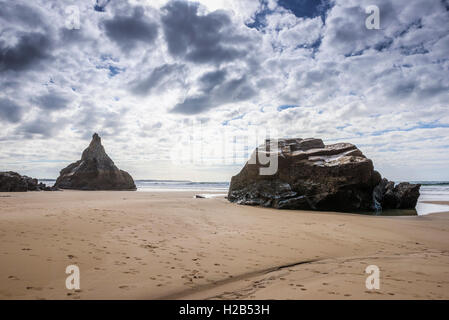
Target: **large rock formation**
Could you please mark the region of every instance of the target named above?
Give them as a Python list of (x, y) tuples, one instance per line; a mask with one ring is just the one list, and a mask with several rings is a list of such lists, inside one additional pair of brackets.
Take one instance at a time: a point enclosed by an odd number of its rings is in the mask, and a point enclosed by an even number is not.
[(15, 172), (10, 171), (8, 172), (0, 172), (0, 192), (15, 192), (38, 191), (50, 191), (57, 190), (57, 188), (49, 187), (42, 183), (39, 183), (37, 179), (31, 178), (27, 176), (23, 176)]
[[(419, 196), (420, 185), (404, 183), (395, 186), (393, 182), (381, 178), (380, 174), (374, 170), (372, 161), (364, 156), (357, 147), (349, 143), (339, 143), (325, 146), (321, 139), (299, 139), (281, 139), (277, 141), (278, 148), (269, 147), (274, 143), (267, 140), (266, 144), (256, 149), (240, 173), (232, 177), (228, 195), (228, 199), (232, 202), (249, 205), (258, 205), (282, 209), (298, 209), (352, 212), (359, 211), (379, 211), (383, 209), (410, 209), (415, 207)], [(262, 165), (263, 161), (259, 161), (260, 155), (271, 157), (278, 160), (278, 169), (274, 175), (262, 175), (260, 169), (269, 165)]]
[(126, 172), (117, 168), (112, 160), (106, 153), (104, 148), (101, 143), (101, 138), (95, 133), (89, 146), (82, 154), (81, 160), (71, 164), (62, 170), (55, 184), (56, 187), (63, 189), (92, 190), (135, 190), (136, 188), (133, 178)]

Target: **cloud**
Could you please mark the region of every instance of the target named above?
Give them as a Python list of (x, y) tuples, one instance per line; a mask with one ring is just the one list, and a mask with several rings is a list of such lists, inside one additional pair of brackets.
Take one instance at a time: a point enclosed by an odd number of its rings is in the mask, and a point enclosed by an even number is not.
[(91, 137), (93, 132), (97, 132), (101, 136), (106, 136), (114, 138), (118, 138), (122, 133), (127, 132), (127, 127), (128, 125), (126, 116), (129, 111), (129, 108), (121, 106), (101, 105), (101, 108), (98, 107), (98, 103), (89, 98), (87, 98), (81, 101), (80, 107), (75, 116), (72, 116), (72, 126), (77, 135), (84, 139), (88, 139)]
[(22, 137), (22, 139), (32, 139), (36, 137), (49, 139), (50, 138), (54, 138), (59, 132), (63, 131), (70, 124), (69, 120), (65, 117), (59, 117), (55, 118), (43, 113), (39, 113), (32, 118), (26, 121), (20, 123), (20, 125), (15, 128), (14, 133)]
[(126, 51), (134, 48), (139, 44), (152, 44), (158, 35), (158, 27), (156, 23), (151, 20), (145, 15), (145, 11), (143, 7), (134, 7), (132, 15), (123, 15), (119, 14), (110, 19), (103, 21), (102, 25), (109, 39), (116, 43), (123, 51)]
[[(392, 38), (397, 33), (403, 31), (404, 27), (398, 17), (397, 8), (389, 1), (376, 0), (371, 2), (366, 1), (358, 2), (352, 1), (345, 3), (341, 1), (336, 2), (334, 6), (327, 16), (325, 32), (323, 39), (323, 45), (328, 53), (350, 55), (371, 48), (375, 48), (381, 51), (387, 43), (388, 46)], [(380, 16), (380, 30), (370, 30), (365, 27), (365, 21), (368, 16), (364, 9), (370, 5), (375, 5), (379, 8)]]
[(185, 66), (177, 64), (164, 64), (153, 69), (147, 77), (139, 78), (135, 80), (131, 83), (131, 92), (137, 95), (144, 96), (157, 91), (162, 90), (168, 86), (174, 86), (175, 82), (179, 82), (182, 83), (182, 75), (185, 70)]
[(29, 122), (24, 123), (18, 128), (17, 132), (23, 134), (25, 135), (23, 136), (29, 137), (33, 135), (41, 135), (47, 137), (51, 136), (55, 128), (50, 125), (51, 124), (47, 119), (43, 118), (38, 118), (34, 120)]
[(33, 32), (23, 33), (18, 35), (18, 41), (14, 46), (10, 46), (0, 41), (0, 71), (7, 71), (11, 70), (16, 71), (21, 71), (36, 67), (40, 62), (50, 57), (50, 52), (51, 42), (48, 36), (41, 33)]
[(0, 10), (0, 18), (9, 23), (17, 25), (20, 23), (20, 27), (27, 27), (23, 29), (40, 27), (44, 25), (41, 14), (39, 9), (38, 9), (32, 5), (28, 4), (15, 3), (10, 1), (0, 1), (0, 6), (3, 10)]
[[(199, 81), (204, 83), (203, 91), (199, 94), (186, 98), (182, 103), (178, 103), (171, 111), (173, 113), (178, 113), (192, 115), (201, 113), (228, 103), (236, 103), (247, 100), (255, 96), (256, 92), (251, 83), (246, 76), (225, 81), (223, 71), (218, 71), (213, 73), (209, 73), (201, 77)], [(211, 79), (216, 82), (208, 82), (207, 79)]]
[(221, 69), (223, 70), (217, 70), (210, 72), (208, 72), (201, 76), (199, 80), (205, 92), (209, 92), (218, 85), (222, 83), (225, 79), (227, 74), (227, 70)]
[(17, 123), (21, 120), (23, 113), (23, 108), (17, 104), (13, 101), (7, 98), (0, 98), (0, 121), (3, 121), (11, 123)]
[(71, 103), (73, 98), (69, 95), (63, 92), (59, 92), (55, 90), (49, 90), (49, 92), (36, 97), (32, 99), (32, 102), (36, 103), (39, 108), (46, 111), (50, 112), (54, 111), (61, 110), (68, 108), (70, 103)]
[(245, 44), (249, 39), (243, 35), (239, 34), (233, 24), (229, 15), (223, 11), (216, 11), (202, 15), (199, 13), (200, 8), (199, 4), (185, 1), (172, 1), (162, 8), (162, 24), (169, 51), (173, 56), (182, 58), (197, 63), (220, 63), (232, 61), (245, 56), (247, 51)]

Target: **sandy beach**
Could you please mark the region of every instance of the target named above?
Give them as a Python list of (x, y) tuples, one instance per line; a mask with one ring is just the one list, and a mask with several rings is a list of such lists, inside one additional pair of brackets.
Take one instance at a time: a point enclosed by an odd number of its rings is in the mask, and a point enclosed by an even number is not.
[[(449, 212), (424, 216), (400, 217), (371, 216), (326, 212), (284, 211), (232, 204), (222, 197), (209, 199), (193, 199), (195, 192), (101, 192), (63, 191), (51, 192), (0, 193), (0, 299), (449, 299)], [(69, 265), (79, 265), (81, 276), (81, 289), (76, 292), (65, 288), (65, 268)], [(367, 290), (365, 286), (365, 267), (376, 264), (380, 269), (380, 290)]]

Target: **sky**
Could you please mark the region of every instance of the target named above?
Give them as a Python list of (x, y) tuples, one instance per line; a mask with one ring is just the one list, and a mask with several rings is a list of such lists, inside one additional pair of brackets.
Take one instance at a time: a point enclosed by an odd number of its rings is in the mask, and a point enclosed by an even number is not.
[[(325, 143), (350, 142), (360, 148), (365, 155), (373, 160), (376, 170), (391, 180), (449, 180), (449, 0), (206, 0), (197, 2), (152, 0), (0, 1), (0, 171), (10, 170), (38, 178), (56, 178), (60, 170), (80, 158), (95, 131), (99, 133), (107, 152), (119, 168), (127, 171), (136, 179), (185, 179), (195, 181), (227, 181), (241, 169), (252, 149), (265, 137), (320, 137)], [(373, 4), (379, 8), (379, 29), (367, 29), (365, 21), (371, 15), (365, 9)]]

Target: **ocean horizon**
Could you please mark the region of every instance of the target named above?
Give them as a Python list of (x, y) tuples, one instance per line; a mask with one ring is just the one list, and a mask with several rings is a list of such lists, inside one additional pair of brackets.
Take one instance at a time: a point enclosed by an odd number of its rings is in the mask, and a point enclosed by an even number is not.
[[(209, 188), (216, 189), (228, 189), (230, 182), (216, 181), (193, 181), (189, 180), (151, 179), (134, 179), (135, 183), (138, 190), (141, 189), (156, 189), (160, 188), (167, 189), (173, 189), (171, 188), (192, 190), (198, 188), (202, 190)], [(425, 189), (429, 191), (438, 191), (449, 190), (449, 181), (420, 181), (410, 180), (405, 182), (422, 185), (421, 190)], [(47, 178), (42, 178), (38, 181), (49, 185), (53, 185), (57, 179)], [(399, 181), (394, 181), (395, 183), (399, 183)]]
[[(192, 191), (200, 193), (206, 197), (208, 193), (221, 194), (219, 195), (227, 194), (229, 187), (229, 182), (198, 182), (187, 180), (168, 180), (146, 179), (135, 180), (135, 182), (138, 192), (167, 192)], [(426, 201), (449, 201), (449, 181), (407, 181), (411, 183), (418, 183), (422, 185), (420, 191), (420, 196), (416, 208), (417, 215), (426, 215), (432, 213), (445, 212), (449, 212), (449, 206), (440, 204), (434, 204), (426, 203)], [(39, 182), (52, 186), (57, 179), (39, 179)]]
[[(187, 180), (168, 180), (146, 179), (142, 179), (138, 180), (134, 180), (138, 191), (202, 191), (208, 191), (212, 192), (217, 191), (227, 191), (229, 187), (229, 182), (198, 182)], [(51, 186), (55, 183), (56, 179), (37, 179), (41, 182)]]

